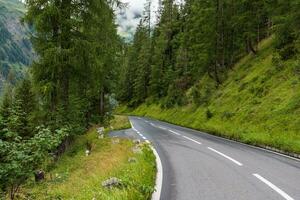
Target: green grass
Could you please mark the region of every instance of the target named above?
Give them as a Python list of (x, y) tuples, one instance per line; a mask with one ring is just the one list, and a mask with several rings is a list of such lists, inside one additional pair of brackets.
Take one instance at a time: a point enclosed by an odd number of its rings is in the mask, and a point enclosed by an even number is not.
[(116, 114), (111, 122), (111, 125), (110, 125), (113, 130), (118, 130), (127, 129), (131, 128), (131, 125), (129, 120), (127, 116), (117, 115)]
[[(58, 199), (69, 200), (73, 199), (80, 200), (91, 200), (94, 198), (98, 200), (146, 200), (151, 198), (154, 186), (156, 173), (155, 158), (149, 146), (142, 143), (142, 154), (134, 154), (131, 149), (134, 145), (131, 141), (124, 139), (119, 139), (119, 143), (113, 143), (112, 140), (117, 140), (108, 138), (98, 139), (96, 129), (92, 128), (87, 134), (77, 137), (75, 141), (72, 145), (47, 174), (46, 180), (40, 183), (36, 183), (31, 180), (26, 186), (22, 188), (19, 199), (54, 200)], [(107, 189), (102, 187), (101, 182), (111, 177), (116, 177), (121, 179), (124, 184), (123, 188)], [(91, 156), (85, 156), (86, 144), (88, 140), (92, 145)], [(129, 163), (128, 159), (134, 157), (138, 161), (134, 163)], [(119, 117), (114, 118), (124, 121), (128, 117)]]
[[(262, 42), (258, 56), (249, 55), (240, 60), (231, 72), (229, 72), (227, 80), (217, 89), (212, 84), (212, 80), (206, 76), (200, 80), (198, 88), (203, 99), (208, 99), (206, 104), (204, 101), (197, 106), (192, 103), (183, 107), (177, 107), (170, 109), (165, 109), (161, 108), (160, 104), (144, 104), (133, 110), (124, 106), (119, 108), (117, 112), (144, 116), (148, 116), (180, 125), (206, 131), (213, 134), (240, 141), (246, 143), (261, 146), (269, 146), (277, 148), (287, 152), (300, 153), (300, 74), (299, 61), (295, 60), (291, 60), (277, 64), (273, 62), (274, 50), (272, 46), (273, 40), (274, 39), (270, 38)], [(207, 110), (213, 114), (211, 118), (207, 119)], [(210, 88), (211, 95), (205, 93), (205, 88)]]

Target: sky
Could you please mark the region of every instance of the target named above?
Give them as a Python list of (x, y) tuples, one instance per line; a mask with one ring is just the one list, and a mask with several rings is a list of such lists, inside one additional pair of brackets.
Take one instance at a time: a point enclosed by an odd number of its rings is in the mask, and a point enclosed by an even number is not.
[[(119, 25), (118, 29), (118, 33), (123, 37), (127, 39), (133, 38), (132, 37), (141, 18), (143, 14), (144, 6), (146, 2), (146, 0), (122, 0), (123, 3), (128, 3), (128, 4), (127, 8), (123, 9), (120, 11), (118, 11), (117, 20), (117, 24)], [(155, 11), (157, 10), (158, 0), (152, 0), (152, 9), (153, 11), (152, 18), (155, 19)]]

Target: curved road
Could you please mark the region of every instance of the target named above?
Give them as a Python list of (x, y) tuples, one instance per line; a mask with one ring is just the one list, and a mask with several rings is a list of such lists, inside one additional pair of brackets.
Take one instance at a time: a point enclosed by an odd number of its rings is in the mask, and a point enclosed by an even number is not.
[(300, 161), (274, 153), (217, 137), (204, 133), (190, 129), (147, 118), (134, 117), (130, 117), (133, 128), (122, 133), (126, 136), (148, 140), (152, 143), (161, 158), (163, 170), (163, 179), (162, 190), (160, 200), (266, 200), (270, 199), (275, 200), (293, 200), (300, 199)]

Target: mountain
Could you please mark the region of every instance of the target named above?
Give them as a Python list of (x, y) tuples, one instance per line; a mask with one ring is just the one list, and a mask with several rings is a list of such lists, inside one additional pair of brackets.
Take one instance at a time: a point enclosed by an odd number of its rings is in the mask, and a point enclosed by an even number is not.
[(30, 41), (30, 33), (32, 32), (32, 28), (27, 25), (22, 24), (21, 20), (24, 15), (25, 11), (25, 6), (21, 1), (17, 0), (0, 0), (0, 94), (3, 88), (9, 77), (9, 82), (13, 83), (23, 75), (26, 69), (31, 63), (35, 56), (32, 45)]

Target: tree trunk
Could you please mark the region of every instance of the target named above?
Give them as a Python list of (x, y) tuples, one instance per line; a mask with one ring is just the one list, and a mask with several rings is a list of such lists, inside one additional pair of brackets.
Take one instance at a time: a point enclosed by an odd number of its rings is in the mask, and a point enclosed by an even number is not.
[(105, 90), (101, 89), (100, 94), (100, 106), (99, 104), (100, 108), (100, 115), (103, 116), (104, 116), (105, 112), (104, 101), (104, 91)]
[(257, 52), (254, 48), (252, 44), (252, 43), (251, 39), (248, 39), (249, 48), (252, 53), (256, 55), (257, 53)]

